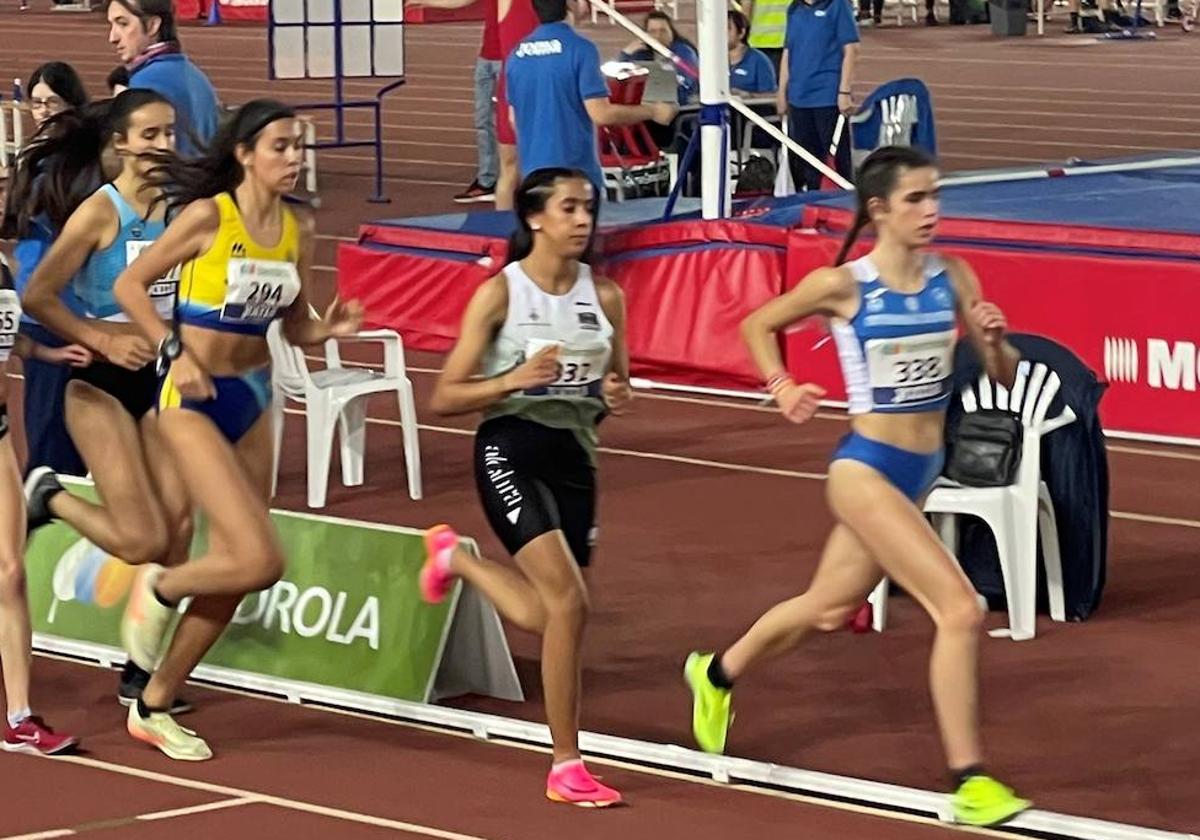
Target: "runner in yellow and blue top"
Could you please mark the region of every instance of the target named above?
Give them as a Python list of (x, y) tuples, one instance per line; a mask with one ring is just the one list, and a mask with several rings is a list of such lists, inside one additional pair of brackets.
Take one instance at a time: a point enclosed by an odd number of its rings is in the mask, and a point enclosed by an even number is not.
[[(149, 177), (163, 192), (172, 221), (164, 234), (120, 275), (114, 288), (117, 301), (157, 351), (161, 381), (157, 423), (185, 482), (190, 498), (209, 524), (208, 553), (173, 569), (151, 566), (134, 586), (122, 624), (122, 638), (132, 658), (153, 673), (141, 699), (129, 710), (128, 732), (177, 760), (205, 760), (213, 755), (208, 745), (194, 733), (178, 726), (168, 712), (168, 703), (223, 631), (244, 594), (271, 586), (281, 575), (285, 561), (268, 514), (273, 454), (270, 421), (270, 356), (265, 333), (274, 320), (281, 319), (285, 339), (297, 345), (319, 344), (334, 336), (354, 333), (361, 323), (361, 307), (334, 301), (322, 319), (311, 318), (308, 297), (313, 238), (311, 223), (295, 218), (283, 199), (295, 186), (303, 155), (303, 131), (293, 109), (272, 100), (255, 100), (241, 107), (218, 131), (207, 151), (195, 160), (162, 155)], [(177, 322), (164, 320), (150, 294), (159, 277), (179, 265)], [(175, 608), (186, 596), (192, 599), (163, 657), (158, 661)]]
[(582, 635), (586, 624), (588, 595), (582, 570), (589, 566), (595, 536), (597, 424), (606, 412), (620, 413), (630, 401), (623, 295), (615, 283), (594, 276), (586, 261), (594, 226), (596, 200), (588, 173), (581, 170), (545, 169), (529, 174), (516, 193), (518, 229), (509, 244), (509, 265), (479, 288), (468, 305), (458, 339), (435, 386), (431, 407), (443, 416), (484, 412), (475, 440), (476, 483), (489, 524), (516, 561), (519, 572), (457, 550), (458, 536), (446, 525), (426, 534), (427, 558), (420, 580), (422, 595), (429, 602), (440, 602), (449, 593), (455, 576), (462, 576), (492, 601), (509, 621), (543, 637), (542, 675), (554, 756), (545, 789), (549, 799), (583, 807), (603, 807), (621, 802), (621, 794), (596, 780), (581, 761), (578, 743)]
[[(62, 118), (70, 123), (45, 141), (47, 154), (57, 150), (88, 159), (98, 180), (104, 153), (120, 161), (120, 173), (76, 207), (32, 277), (24, 294), (24, 307), (57, 336), (88, 348), (96, 356), (90, 365), (75, 369), (67, 388), (65, 408), (68, 429), (93, 479), (101, 504), (64, 491), (52, 466), (33, 464), (25, 485), (30, 532), (56, 518), (63, 520), (91, 542), (128, 563), (175, 565), (186, 561), (192, 536), (190, 503), (167, 450), (159, 436), (153, 409), (157, 390), (153, 348), (113, 299), (113, 286), (120, 272), (165, 231), (164, 210), (147, 180), (148, 152), (173, 149), (175, 112), (165, 98), (150, 90), (129, 90), (109, 101), (92, 104)], [(150, 675), (131, 660), (123, 671), (117, 697), (127, 705), (137, 700)], [(173, 277), (163, 277), (152, 290), (161, 317), (171, 318), (175, 286)], [(78, 315), (62, 301), (67, 288), (83, 303), (84, 315)], [(186, 711), (186, 703), (175, 702), (174, 712)]]
[[(923, 517), (920, 504), (942, 469), (945, 414), (950, 395), (953, 352), (960, 321), (990, 377), (1011, 387), (1020, 357), (1005, 338), (1006, 320), (998, 308), (984, 299), (976, 276), (965, 261), (928, 252), (938, 221), (938, 173), (932, 160), (912, 148), (883, 147), (866, 158), (857, 182), (859, 212), (834, 267), (815, 270), (791, 291), (749, 315), (742, 326), (748, 347), (785, 419), (801, 424), (812, 417), (824, 392), (817, 384), (796, 384), (783, 367), (777, 338), (790, 325), (814, 314), (830, 319), (848, 392), (851, 430), (835, 451), (829, 468), (827, 494), (836, 522), (808, 591), (774, 606), (723, 654), (690, 654), (684, 673), (694, 695), (693, 732), (702, 749), (723, 753), (732, 716), (732, 685), (756, 662), (791, 651), (810, 632), (840, 630), (885, 574), (900, 583), (932, 616), (937, 629), (929, 667), (931, 690), (946, 756), (956, 787), (952, 802), (956, 820), (977, 826), (1004, 823), (1031, 805), (984, 772), (978, 720), (977, 647), (983, 616), (970, 582)], [(865, 226), (875, 226), (877, 240), (870, 254), (848, 265), (841, 265)]]

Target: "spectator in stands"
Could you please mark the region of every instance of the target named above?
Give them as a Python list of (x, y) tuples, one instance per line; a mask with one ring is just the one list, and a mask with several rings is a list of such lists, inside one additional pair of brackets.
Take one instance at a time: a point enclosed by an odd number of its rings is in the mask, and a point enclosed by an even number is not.
[[(859, 34), (849, 0), (796, 0), (789, 8), (783, 65), (777, 97), (778, 111), (787, 116), (790, 137), (814, 156), (823, 161), (831, 144), (839, 114), (853, 113), (852, 86), (858, 50)], [(789, 157), (796, 189), (819, 190), (822, 176), (818, 170), (793, 155)], [(851, 175), (850, 144), (845, 131), (836, 156), (837, 171), (847, 178)]]
[[(791, 0), (747, 0), (741, 4), (741, 10), (750, 21), (749, 28), (752, 33), (747, 44), (766, 55), (772, 63), (777, 76), (781, 70), (781, 60), (785, 43), (787, 15)], [(732, 5), (738, 5), (735, 0)]]
[(1068, 0), (1068, 7), (1070, 18), (1070, 24), (1064, 30), (1066, 34), (1078, 34), (1088, 31), (1096, 32), (1111, 31), (1121, 31), (1121, 27), (1118, 12), (1110, 0), (1099, 0), (1095, 3), (1089, 4), (1089, 8), (1095, 8), (1099, 10), (1101, 23), (1090, 29), (1081, 22), (1081, 5), (1080, 0)]
[(130, 78), (129, 87), (153, 89), (171, 103), (177, 114), (177, 149), (181, 155), (195, 155), (216, 133), (220, 112), (217, 94), (209, 79), (182, 51), (177, 32), (173, 0), (108, 0), (107, 17), (110, 25), (109, 40), (128, 69)]
[(28, 104), (35, 128), (39, 128), (52, 117), (69, 109), (77, 108), (87, 103), (88, 96), (79, 75), (71, 65), (57, 61), (40, 65), (29, 78), (28, 85), (29, 95)]
[(127, 69), (124, 65), (119, 65), (111, 71), (106, 80), (106, 84), (110, 93), (114, 98), (129, 87), (129, 73)]
[(543, 168), (566, 168), (586, 171), (599, 196), (604, 195), (604, 183), (598, 155), (596, 125), (626, 125), (650, 119), (664, 126), (672, 122), (678, 109), (669, 103), (629, 105), (611, 104), (597, 46), (574, 30), (571, 17), (575, 0), (553, 0), (532, 0), (542, 24), (520, 43), (506, 61), (506, 85), (517, 140), (521, 177)]
[[(65, 427), (65, 392), (71, 368), (49, 360), (30, 357), (23, 359), (24, 389), (23, 406), (27, 464), (52, 466), (57, 471), (70, 475), (84, 475), (87, 471)], [(14, 286), (19, 294), (24, 292), (30, 278), (57, 235), (57, 228), (43, 211), (42, 191), (44, 171), (28, 171), (17, 159), (5, 199), (5, 210), (0, 223), (0, 237), (17, 240), (12, 252), (15, 265)], [(89, 98), (74, 67), (61, 62), (52, 62), (38, 67), (29, 77), (29, 106), (36, 129), (40, 130), (55, 116), (86, 104)], [(68, 344), (27, 315), (22, 315), (20, 333), (37, 344), (58, 350)], [(78, 315), (84, 312), (84, 303), (68, 288), (62, 294), (62, 301)]]
[(512, 53), (521, 41), (541, 24), (530, 0), (497, 0), (497, 27), (502, 64), (496, 87), (496, 103), (495, 112), (498, 147), (499, 171), (497, 179), (495, 209), (500, 210), (512, 210), (522, 168), (518, 157), (516, 133), (507, 93), (506, 64)]
[[(643, 28), (649, 35), (695, 69), (699, 69), (699, 59), (695, 45), (690, 41), (679, 34), (671, 17), (666, 13), (659, 11), (653, 11), (646, 15)], [(658, 61), (660, 56), (640, 40), (635, 38), (618, 54), (621, 61)], [(698, 95), (698, 80), (682, 73), (676, 72), (678, 87), (678, 101), (682, 106)]]
[[(857, 20), (861, 22), (870, 20), (877, 26), (882, 24), (882, 15), (884, 0), (859, 0)], [(938, 26), (939, 22), (936, 16), (935, 9), (936, 0), (925, 0), (926, 12), (926, 26)]]
[(748, 37), (750, 33), (750, 23), (742, 12), (732, 9), (728, 13), (728, 59), (730, 74), (730, 81), (729, 85), (731, 92), (746, 95), (769, 93), (775, 93), (778, 87), (775, 70), (770, 60), (763, 52), (748, 45)]
[[(495, 112), (495, 92), (502, 65), (498, 27), (498, 0), (483, 0), (484, 20), (481, 48), (475, 62), (474, 73), (474, 125), (476, 137), (477, 171), (473, 182), (464, 190), (452, 198), (456, 203), (490, 202), (494, 200), (499, 167), (497, 144)], [(461, 9), (473, 4), (477, 0), (408, 0), (407, 7), (427, 7), (448, 10)]]

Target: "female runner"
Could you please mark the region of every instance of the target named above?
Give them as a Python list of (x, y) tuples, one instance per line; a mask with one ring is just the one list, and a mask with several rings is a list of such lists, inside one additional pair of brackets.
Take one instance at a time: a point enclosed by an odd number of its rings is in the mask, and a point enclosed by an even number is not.
[[(1020, 357), (1005, 339), (1006, 321), (999, 308), (983, 299), (977, 278), (965, 261), (927, 251), (939, 219), (938, 173), (932, 160), (912, 148), (884, 147), (866, 158), (857, 181), (858, 213), (834, 267), (817, 269), (793, 290), (758, 309), (742, 325), (746, 343), (784, 417), (798, 424), (814, 415), (824, 390), (812, 383), (797, 384), (784, 372), (778, 342), (778, 332), (814, 313), (830, 318), (849, 395), (852, 429), (835, 450), (828, 473), (827, 498), (837, 520), (808, 591), (768, 610), (737, 643), (718, 655), (692, 653), (684, 671), (694, 696), (693, 732), (702, 749), (722, 753), (731, 719), (731, 687), (755, 662), (791, 650), (812, 630), (839, 630), (886, 573), (913, 595), (935, 621), (936, 634), (930, 660), (930, 685), (945, 752), (957, 788), (952, 803), (959, 822), (990, 826), (1008, 820), (1030, 805), (983, 771), (977, 707), (977, 643), (983, 616), (970, 583), (924, 519), (919, 505), (943, 467), (943, 425), (950, 394), (952, 359), (959, 319), (992, 378), (1011, 386)], [(871, 223), (878, 237), (869, 255), (842, 266), (861, 230)]]
[[(107, 149), (121, 164), (120, 173), (77, 206), (32, 277), (22, 299), (26, 309), (57, 336), (84, 346), (101, 359), (74, 371), (66, 391), (66, 426), (95, 482), (101, 505), (64, 491), (52, 467), (36, 465), (25, 482), (30, 531), (56, 518), (66, 522), (95, 545), (133, 565), (157, 562), (170, 567), (186, 561), (192, 535), (191, 511), (185, 490), (158, 433), (153, 409), (158, 389), (153, 348), (113, 299), (113, 285), (120, 272), (165, 231), (164, 212), (156, 189), (147, 183), (148, 153), (173, 149), (175, 112), (170, 103), (152, 90), (136, 89), (80, 110), (63, 130), (43, 141), (46, 154), (68, 153), (93, 162), (84, 179), (102, 180), (100, 159)], [(125, 665), (118, 696), (126, 705), (134, 702), (145, 687), (150, 674), (132, 660)], [(173, 278), (165, 276), (151, 290), (161, 317), (170, 319), (175, 291)], [(68, 286), (86, 308), (86, 317), (78, 316), (62, 302), (62, 293)], [(186, 703), (173, 703), (173, 712), (186, 711)]]
[(475, 440), (475, 477), (486, 515), (495, 533), (516, 560), (519, 571), (477, 558), (457, 548), (458, 536), (447, 526), (437, 526), (426, 535), (427, 559), (421, 575), (422, 594), (430, 603), (442, 600), (460, 575), (487, 596), (511, 623), (542, 636), (542, 669), (547, 715), (553, 742), (553, 763), (545, 787), (549, 799), (585, 807), (603, 807), (621, 802), (621, 794), (597, 781), (583, 765), (578, 746), (582, 639), (589, 607), (582, 569), (588, 566), (594, 538), (596, 425), (606, 412), (620, 413), (631, 398), (624, 330), (624, 299), (619, 287), (607, 280), (595, 279), (585, 261), (595, 223), (595, 195), (585, 172), (567, 169), (545, 169), (532, 172), (518, 188), (515, 201), (519, 227), (509, 244), (510, 263), (476, 292), (465, 312), (459, 338), (435, 386), (431, 407), (441, 416), (484, 412)]
[(21, 309), (7, 261), (0, 253), (0, 661), (7, 704), (7, 715), (1, 747), (6, 751), (58, 754), (77, 745), (76, 737), (54, 732), (30, 707), (32, 643), (30, 613), (27, 599), (24, 566), (24, 501), (17, 461), (9, 431), (7, 408), (8, 377), (5, 369), (10, 353), (35, 353), (47, 361), (62, 353), (39, 346), (18, 335)]
[[(206, 555), (171, 569), (152, 564), (136, 583), (123, 620), (122, 637), (132, 658), (149, 671), (156, 667), (175, 608), (185, 596), (193, 598), (140, 700), (129, 709), (129, 733), (177, 760), (205, 760), (213, 754), (203, 739), (177, 725), (167, 707), (189, 674), (222, 633), (243, 595), (271, 586), (281, 575), (285, 560), (268, 515), (272, 460), (270, 425), (271, 370), (266, 331), (272, 321), (282, 317), (285, 337), (294, 344), (309, 346), (359, 329), (361, 307), (335, 301), (322, 320), (310, 318), (308, 292), (313, 243), (311, 223), (301, 224), (283, 202), (296, 184), (303, 153), (303, 132), (293, 109), (272, 100), (255, 100), (241, 107), (218, 132), (206, 154), (185, 161), (168, 154), (150, 173), (150, 181), (162, 189), (172, 222), (163, 235), (120, 275), (113, 290), (119, 304), (155, 347), (165, 373), (158, 400), (158, 429), (174, 457), (190, 498), (209, 522), (209, 547)], [(177, 310), (178, 327), (163, 319), (151, 295), (155, 284), (178, 264), (180, 268)]]

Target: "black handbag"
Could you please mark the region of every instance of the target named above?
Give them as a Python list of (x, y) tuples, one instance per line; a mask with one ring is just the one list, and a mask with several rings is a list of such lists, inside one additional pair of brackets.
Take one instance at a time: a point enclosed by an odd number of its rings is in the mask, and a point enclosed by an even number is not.
[(978, 487), (994, 487), (1009, 486), (1015, 482), (1022, 455), (1023, 429), (1019, 416), (1001, 409), (982, 409), (964, 413), (947, 443), (947, 458), (944, 473), (948, 478), (965, 486)]

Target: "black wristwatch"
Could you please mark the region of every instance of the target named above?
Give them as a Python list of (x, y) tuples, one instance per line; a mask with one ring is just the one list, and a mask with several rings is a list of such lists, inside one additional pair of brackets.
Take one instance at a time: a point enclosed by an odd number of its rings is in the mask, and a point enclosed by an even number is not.
[(183, 346), (177, 332), (172, 329), (160, 342), (158, 346), (156, 366), (156, 372), (158, 376), (165, 376), (173, 362), (181, 356), (183, 351)]

